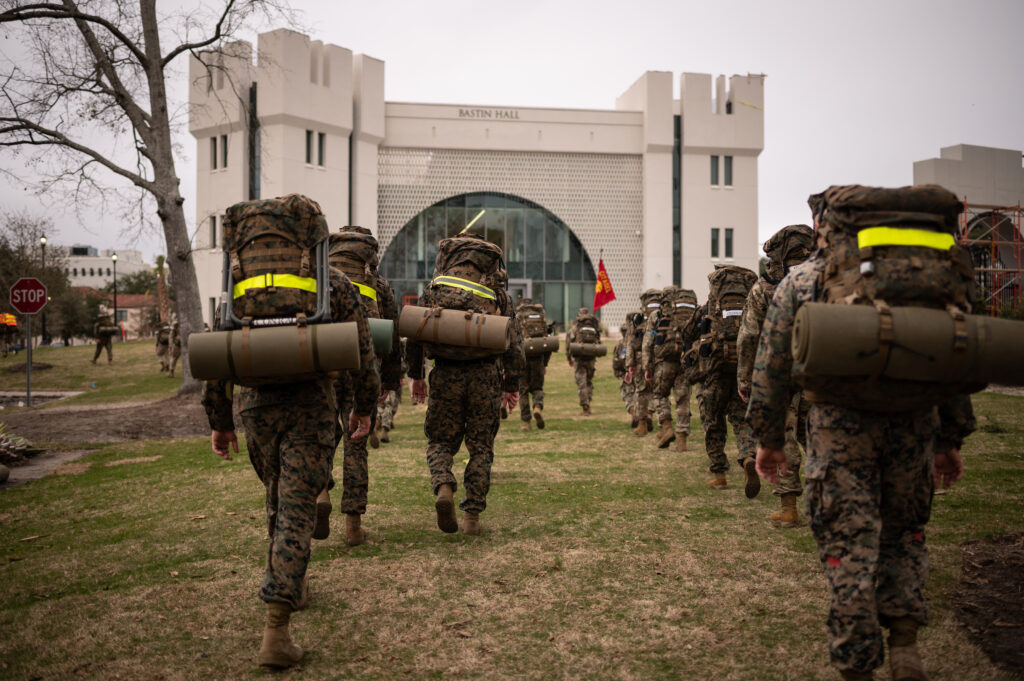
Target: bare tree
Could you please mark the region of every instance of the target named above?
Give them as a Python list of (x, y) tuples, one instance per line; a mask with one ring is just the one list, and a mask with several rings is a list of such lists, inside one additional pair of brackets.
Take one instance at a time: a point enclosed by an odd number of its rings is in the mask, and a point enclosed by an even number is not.
[[(168, 100), (167, 79), (178, 56), (219, 50), (255, 17), (286, 17), (279, 0), (220, 0), (219, 9), (210, 10), (198, 2), (196, 7), (159, 14), (154, 0), (66, 0), (59, 2), (29, 2), (0, 0), (0, 23), (18, 36), (16, 43), (25, 54), (0, 66), (0, 146), (29, 155), (43, 175), (44, 188), (70, 193), (76, 202), (98, 201), (103, 205), (133, 206), (143, 224), (154, 212), (162, 228), (183, 336), (203, 329), (201, 303), (175, 163), (172, 135), (175, 116), (181, 112)], [(183, 393), (200, 387), (189, 371), (187, 343), (183, 343)], [(174, 46), (165, 52), (161, 38), (172, 37)]]

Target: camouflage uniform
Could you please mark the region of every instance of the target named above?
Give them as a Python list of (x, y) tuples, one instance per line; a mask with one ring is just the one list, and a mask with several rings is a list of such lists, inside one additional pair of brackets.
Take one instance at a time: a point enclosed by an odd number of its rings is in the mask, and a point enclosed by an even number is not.
[(108, 363), (112, 363), (112, 342), (113, 332), (103, 332), (101, 335), (100, 326), (113, 326), (109, 316), (102, 316), (94, 323), (93, 334), (96, 339), (96, 348), (93, 359), (91, 360), (94, 365), (105, 348), (108, 359)]
[(169, 376), (173, 377), (175, 372), (177, 362), (181, 355), (181, 347), (180, 326), (179, 322), (175, 322), (172, 327), (169, 348), (169, 359), (168, 372)]
[[(732, 427), (736, 439), (738, 452), (737, 462), (742, 466), (747, 458), (756, 456), (756, 445), (749, 426), (745, 420), (746, 406), (738, 394), (736, 371), (727, 370), (707, 373), (703, 377), (697, 396), (700, 417), (705, 431), (705, 446), (710, 462), (709, 471), (714, 474), (725, 473), (730, 467), (725, 452), (727, 436), (727, 421)], [(709, 303), (705, 302), (697, 311), (685, 328), (683, 334), (685, 342), (695, 344), (698, 340), (701, 321), (708, 313)]]
[[(531, 396), (532, 398), (532, 408), (543, 410), (544, 404), (544, 380), (551, 353), (545, 353), (541, 355), (526, 356), (524, 370), (520, 380), (519, 393), (519, 401), (521, 420), (525, 422), (530, 422), (532, 418), (531, 407)], [(525, 328), (525, 321), (522, 317), (523, 313), (521, 309), (523, 305), (532, 303), (531, 299), (524, 299), (517, 308), (516, 314), (519, 318), (520, 328)]]
[(404, 383), (403, 378), (398, 389), (390, 391), (385, 399), (378, 403), (377, 414), (378, 423), (382, 429), (390, 431), (394, 426), (394, 417), (400, 404)]
[(620, 326), (620, 337), (613, 349), (612, 366), (614, 376), (620, 380), (620, 397), (628, 411), (632, 412), (632, 396), (631, 385), (625, 382), (626, 370), (625, 366), (626, 344), (628, 339), (627, 332), (627, 325)]
[(163, 322), (157, 332), (155, 343), (156, 350), (156, 354), (160, 363), (160, 371), (163, 373), (167, 372), (169, 366), (168, 359), (169, 355), (170, 333), (170, 325)]
[[(766, 274), (760, 277), (749, 292), (743, 312), (737, 342), (738, 365), (737, 382), (739, 391), (748, 397), (751, 389), (751, 378), (758, 342), (768, 307), (778, 284), (790, 268), (806, 260), (811, 250), (813, 231), (805, 225), (791, 225), (776, 233), (765, 245), (764, 250), (770, 259)], [(800, 468), (802, 463), (801, 446), (806, 449), (806, 421), (809, 403), (803, 399), (799, 390), (794, 390), (790, 406), (785, 415), (785, 429), (786, 437), (784, 449), (787, 463), (787, 474), (781, 477), (773, 493), (777, 496), (792, 494), (799, 496), (803, 491), (800, 479)]]
[[(808, 456), (805, 468), (808, 515), (832, 594), (828, 623), (830, 656), (833, 666), (847, 673), (867, 673), (881, 665), (884, 657), (881, 629), (895, 620), (909, 618), (920, 624), (928, 623), (924, 588), (928, 564), (925, 536), (933, 488), (933, 452), (959, 448), (962, 439), (976, 428), (968, 397), (958, 396), (938, 407), (899, 413), (868, 412), (819, 401), (811, 405), (808, 417)], [(767, 313), (754, 365), (748, 418), (762, 447), (780, 449), (785, 444), (784, 415), (790, 402), (792, 366), (791, 343), (793, 321), (801, 304), (814, 300), (825, 259), (816, 256), (793, 269), (780, 284)]]
[(596, 357), (576, 356), (568, 355), (568, 344), (580, 342), (580, 318), (585, 315), (592, 316), (588, 308), (581, 308), (576, 318), (571, 324), (566, 337), (567, 355), (574, 366), (574, 377), (578, 392), (579, 402), (585, 413), (588, 413), (593, 394), (593, 382), (596, 366)]
[[(661, 307), (648, 318), (642, 342), (642, 365), (645, 372), (650, 371), (652, 375), (651, 387), (652, 393), (650, 403), (656, 411), (660, 423), (672, 423), (673, 406), (670, 397), (674, 390), (676, 419), (674, 430), (676, 435), (689, 435), (691, 387), (685, 372), (681, 370), (682, 324), (671, 322), (677, 302), (676, 297), (680, 289), (674, 286), (664, 288)], [(667, 354), (658, 352), (658, 344), (671, 344), (678, 350)], [(666, 324), (668, 328), (659, 333), (658, 328)], [(692, 309), (693, 303), (679, 303), (688, 305)]]
[[(513, 337), (508, 349), (504, 354), (468, 360), (458, 360), (436, 357), (429, 375), (429, 389), (424, 431), (428, 441), (426, 454), (433, 492), (436, 496), (442, 485), (450, 485), (453, 492), (457, 490), (456, 479), (452, 472), (454, 458), (464, 439), (470, 458), (464, 473), (465, 499), (458, 505), (464, 512), (478, 514), (485, 510), (494, 455), (493, 443), (500, 424), (500, 407), (504, 392), (518, 392), (523, 363), (522, 338), (507, 291), (495, 288), (499, 314), (512, 317)], [(422, 345), (410, 338), (407, 342), (408, 376), (415, 380), (423, 380), (427, 356)], [(432, 306), (433, 299), (429, 288), (421, 298), (423, 306)]]
[[(298, 606), (309, 557), (317, 494), (327, 486), (334, 447), (337, 416), (334, 389), (330, 378), (325, 376), (315, 380), (242, 389), (239, 396), (241, 413), (251, 464), (266, 488), (266, 511), (270, 545), (259, 597), (264, 601), (287, 603), (294, 609)], [(356, 414), (364, 417), (371, 413), (380, 390), (380, 382), (373, 352), (372, 341), (357, 290), (342, 273), (332, 269), (330, 275), (331, 321), (354, 321), (358, 324), (361, 365), (368, 368), (350, 373)], [(205, 382), (202, 401), (213, 431), (233, 431), (232, 402), (233, 384), (224, 380)]]
[[(627, 316), (630, 338), (626, 348), (626, 370), (634, 372), (631, 379), (634, 397), (634, 407), (633, 416), (641, 425), (637, 426), (644, 432), (636, 434), (645, 434), (650, 428), (649, 406), (652, 392), (652, 385), (644, 375), (642, 360), (642, 349), (647, 321), (654, 311), (660, 308), (662, 292), (656, 289), (650, 289), (641, 294), (642, 309)], [(636, 317), (638, 311), (641, 318)]]

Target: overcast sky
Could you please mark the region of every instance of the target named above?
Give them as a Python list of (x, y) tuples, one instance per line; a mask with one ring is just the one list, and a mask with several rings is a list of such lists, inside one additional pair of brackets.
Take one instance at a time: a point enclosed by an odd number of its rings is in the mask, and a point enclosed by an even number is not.
[[(613, 109), (616, 99), (647, 70), (672, 71), (677, 78), (682, 71), (724, 74), (765, 73), (765, 147), (759, 159), (759, 231), (762, 241), (785, 224), (809, 221), (805, 197), (832, 184), (857, 183), (891, 186), (912, 184), (912, 162), (938, 156), (940, 148), (962, 143), (1024, 150), (1024, 59), (1021, 55), (1024, 0), (857, 0), (747, 0), (517, 1), (502, 3), (462, 0), (374, 0), (370, 2), (293, 0), (299, 24), (311, 37), (378, 58), (386, 63), (386, 100), (504, 106)], [(97, 216), (87, 228), (57, 208), (27, 199), (23, 190), (0, 177), (0, 198), (8, 207), (26, 205), (53, 218), (59, 229), (51, 243), (85, 242), (101, 248), (125, 248), (116, 224)], [(185, 132), (181, 139), (186, 156), (179, 162), (188, 220), (194, 222), (195, 142)], [(148, 262), (164, 249), (156, 233), (137, 244)], [(172, 92), (183, 98), (186, 80), (181, 76)]]

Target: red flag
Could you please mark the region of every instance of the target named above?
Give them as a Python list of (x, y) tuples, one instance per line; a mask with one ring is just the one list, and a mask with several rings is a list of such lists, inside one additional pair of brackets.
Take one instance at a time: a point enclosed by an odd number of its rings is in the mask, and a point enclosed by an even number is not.
[(595, 312), (604, 305), (616, 299), (603, 259), (600, 259), (595, 288), (595, 293), (593, 305), (593, 311)]

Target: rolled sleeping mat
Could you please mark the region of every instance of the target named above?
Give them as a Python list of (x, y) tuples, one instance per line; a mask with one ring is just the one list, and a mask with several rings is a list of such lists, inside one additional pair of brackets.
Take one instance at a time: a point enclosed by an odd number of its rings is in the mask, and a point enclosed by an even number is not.
[(378, 357), (389, 355), (392, 349), (394, 329), (395, 325), (393, 321), (388, 319), (368, 318), (369, 325), (375, 353)]
[(1007, 385), (1024, 385), (1024, 322), (965, 314), (964, 323), (966, 346), (961, 350), (955, 349), (955, 325), (951, 314), (944, 310), (914, 307), (892, 307), (893, 337), (888, 359), (882, 351), (879, 336), (879, 314), (875, 306), (816, 303), (807, 303), (800, 308), (794, 321), (792, 347), (796, 368), (807, 376), (863, 376), (880, 375), (888, 378), (939, 383), (997, 383)]
[(229, 379), (240, 384), (246, 384), (246, 379), (267, 379), (295, 377), (302, 379), (321, 374), (360, 367), (358, 328), (355, 322), (253, 328), (225, 331), (194, 333), (188, 339), (190, 369), (193, 376), (201, 380)]
[(558, 336), (549, 336), (542, 338), (525, 338), (523, 344), (523, 348), (525, 356), (534, 356), (549, 353), (558, 352), (560, 343)]
[(571, 356), (594, 357), (604, 357), (607, 353), (607, 347), (601, 343), (568, 343), (567, 347), (567, 351)]
[(406, 305), (399, 315), (398, 328), (400, 336), (418, 341), (465, 347), (478, 347), (502, 352), (508, 349), (511, 341), (511, 318), (500, 315), (488, 315), (467, 311)]

